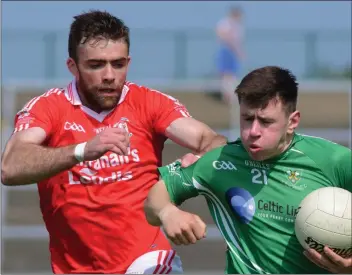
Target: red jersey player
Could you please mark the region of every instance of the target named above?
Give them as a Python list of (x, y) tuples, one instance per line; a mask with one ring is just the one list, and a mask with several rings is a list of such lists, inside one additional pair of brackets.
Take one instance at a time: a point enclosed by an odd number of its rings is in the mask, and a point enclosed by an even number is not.
[(190, 117), (185, 107), (175, 99), (159, 92), (125, 81), (129, 63), (129, 31), (122, 21), (106, 12), (92, 11), (75, 17), (70, 30), (68, 67), (75, 79), (65, 88), (52, 89), (28, 102), (15, 118), (15, 130), (6, 147), (2, 163), (2, 182), (7, 185), (19, 185), (37, 183), (40, 197), (40, 205), (44, 221), (50, 237), (50, 248), (53, 273), (182, 273), (182, 266), (180, 260), (160, 229), (149, 225), (144, 215), (143, 204), (149, 190), (158, 180), (157, 167), (161, 165), (161, 156), (164, 142), (168, 138), (199, 153), (225, 143), (225, 138), (216, 134), (204, 124)]

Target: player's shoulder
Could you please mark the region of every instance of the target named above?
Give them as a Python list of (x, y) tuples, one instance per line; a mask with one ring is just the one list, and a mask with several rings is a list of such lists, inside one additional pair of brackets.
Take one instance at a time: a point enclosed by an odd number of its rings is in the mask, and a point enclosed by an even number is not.
[(344, 158), (351, 155), (351, 149), (342, 145), (320, 137), (311, 136), (307, 135), (300, 134), (296, 134), (297, 141), (294, 145), (294, 149), (298, 150), (303, 153), (307, 156), (311, 158), (316, 158), (323, 159), (331, 161), (341, 159), (339, 158)]
[(302, 153), (312, 161), (313, 161), (315, 168), (318, 168), (330, 181), (333, 186), (339, 187), (351, 190), (351, 179), (352, 174), (351, 165), (352, 153), (350, 148), (341, 145), (322, 138), (315, 137), (311, 136), (302, 135), (298, 135), (299, 141), (294, 145), (295, 149)]
[(43, 93), (33, 97), (25, 103), (20, 111), (21, 112), (27, 112), (37, 108), (44, 109), (45, 107), (50, 108), (55, 108), (59, 106), (68, 102), (68, 96), (64, 88), (50, 88)]
[(126, 81), (125, 83), (125, 87), (127, 87), (129, 95), (134, 98), (142, 98), (140, 97), (145, 96), (152, 91), (151, 90), (151, 89), (146, 86), (142, 85), (140, 85), (136, 83), (130, 81)]
[(177, 99), (164, 92), (161, 91), (155, 88), (148, 87), (143, 85), (139, 85), (135, 83), (128, 81), (125, 84), (128, 88), (132, 99), (139, 100), (154, 100), (157, 98), (169, 99), (175, 101), (177, 101)]

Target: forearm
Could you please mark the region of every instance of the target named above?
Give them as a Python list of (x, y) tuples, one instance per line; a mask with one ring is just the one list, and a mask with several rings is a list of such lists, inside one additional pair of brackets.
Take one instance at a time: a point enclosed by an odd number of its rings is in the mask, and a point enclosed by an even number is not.
[(49, 148), (34, 144), (15, 144), (3, 159), (2, 168), (2, 180), (5, 185), (23, 185), (35, 183), (48, 178), (70, 168), (79, 162), (74, 158), (74, 149), (75, 145), (71, 146), (56, 148)]
[(150, 190), (144, 205), (144, 209), (146, 217), (148, 223), (154, 226), (161, 226), (161, 218), (165, 213), (169, 209), (175, 208), (171, 201), (165, 185), (164, 181), (160, 180), (159, 182), (155, 184), (151, 190)]
[(166, 130), (166, 136), (176, 143), (191, 150), (196, 154), (201, 155), (215, 148), (227, 144), (227, 139), (223, 136), (218, 134), (210, 128), (205, 124), (192, 118), (179, 118), (172, 123)]
[(195, 154), (202, 155), (211, 150), (220, 146), (226, 145), (227, 141), (227, 138), (212, 131), (208, 131), (204, 132), (201, 138), (199, 148)]

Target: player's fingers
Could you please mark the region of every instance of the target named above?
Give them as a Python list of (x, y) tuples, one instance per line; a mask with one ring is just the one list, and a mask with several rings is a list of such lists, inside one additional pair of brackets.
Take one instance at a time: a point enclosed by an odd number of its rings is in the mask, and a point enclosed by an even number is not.
[(183, 167), (187, 167), (191, 165), (197, 161), (200, 157), (197, 155), (191, 154), (193, 153), (189, 153), (185, 155), (181, 158), (181, 166)]
[(125, 134), (121, 133), (120, 134), (112, 133), (108, 133), (110, 134), (106, 134), (100, 137), (100, 142), (103, 143), (110, 144), (116, 142), (114, 141), (127, 142), (129, 141), (126, 138)]
[(181, 245), (181, 242), (177, 239), (179, 238), (170, 237), (168, 236), (169, 239), (176, 245)]
[(125, 155), (125, 153), (120, 149), (122, 148), (118, 147), (114, 144), (105, 144), (104, 149), (104, 153), (108, 151), (114, 152), (115, 153), (119, 155)]
[(352, 258), (348, 259), (345, 259), (340, 256), (331, 250), (329, 247), (325, 246), (324, 249), (324, 255), (330, 260), (337, 265), (343, 267), (347, 267), (352, 265)]
[(127, 132), (125, 129), (121, 128), (114, 127), (112, 128), (107, 128), (106, 131), (108, 133), (123, 134)]
[(118, 140), (124, 143), (128, 148), (130, 141), (129, 134), (126, 130), (117, 128), (112, 128), (115, 129), (113, 132), (108, 132), (104, 138), (104, 141), (110, 143), (115, 140)]
[(181, 245), (188, 244), (187, 240), (182, 236), (182, 233), (176, 233), (172, 234), (167, 234), (167, 236), (173, 243), (177, 245)]
[(331, 261), (323, 254), (318, 253), (316, 250), (312, 249), (308, 249), (307, 252), (309, 256), (308, 259), (309, 259), (316, 264), (321, 267), (330, 271), (335, 272), (336, 268), (336, 264), (335, 264)]
[(320, 263), (319, 262), (319, 261), (314, 258), (309, 252), (305, 251), (302, 253), (313, 263), (323, 269), (329, 270), (328, 268), (324, 266)]
[(183, 235), (187, 240), (189, 244), (195, 244), (197, 240), (197, 239), (193, 232), (193, 227), (195, 226), (191, 226), (185, 230), (183, 230)]
[(175, 236), (180, 243), (180, 244), (187, 245), (189, 244), (189, 242), (185, 235), (184, 234), (184, 233), (181, 229), (181, 232), (176, 234), (176, 236)]
[(118, 140), (122, 142), (126, 147), (129, 147), (130, 143), (130, 140), (129, 135), (126, 131), (124, 134), (119, 134), (118, 136)]
[(182, 229), (178, 226), (180, 225), (176, 225), (172, 226), (169, 226), (164, 228), (164, 232), (165, 232), (167, 237), (174, 243), (177, 245), (188, 244), (188, 242), (186, 238), (181, 234), (183, 234)]
[(198, 241), (199, 240), (206, 237), (206, 225), (199, 216), (195, 216), (195, 224), (193, 228), (193, 232)]
[(181, 243), (181, 244), (185, 245), (189, 245), (190, 243), (188, 239), (182, 234), (183, 235), (179, 235), (178, 238), (178, 239)]
[(120, 150), (121, 150), (123, 155), (128, 155), (128, 144), (126, 142), (122, 142), (118, 140), (114, 140), (116, 141), (112, 142), (113, 145)]
[(129, 141), (129, 133), (126, 129), (122, 128), (124, 129), (118, 129), (122, 131), (116, 132), (116, 133), (120, 135), (122, 139), (123, 138), (125, 140)]
[(123, 143), (128, 144), (129, 142), (129, 138), (127, 134), (125, 133), (114, 133), (110, 134), (108, 137), (107, 136), (105, 140), (109, 142), (112, 142), (117, 140)]
[(319, 258), (320, 263), (324, 265), (326, 267), (331, 271), (335, 272), (336, 270), (339, 266), (336, 262), (332, 261), (329, 257), (328, 258), (324, 252), (320, 253), (319, 253), (315, 251), (320, 257)]

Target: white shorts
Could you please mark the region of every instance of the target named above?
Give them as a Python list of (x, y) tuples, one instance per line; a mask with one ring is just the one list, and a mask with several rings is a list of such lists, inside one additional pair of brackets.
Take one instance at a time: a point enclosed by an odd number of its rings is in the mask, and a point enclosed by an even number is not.
[(183, 274), (182, 262), (179, 257), (174, 250), (157, 250), (155, 251), (149, 252), (137, 258), (127, 269), (126, 274)]

